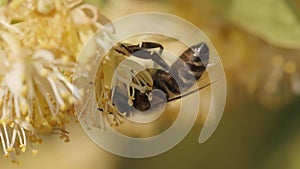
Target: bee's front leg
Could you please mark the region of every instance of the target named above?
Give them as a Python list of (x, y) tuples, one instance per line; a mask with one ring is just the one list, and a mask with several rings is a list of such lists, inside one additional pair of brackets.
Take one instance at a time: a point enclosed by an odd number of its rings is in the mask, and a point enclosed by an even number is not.
[[(116, 50), (120, 53), (127, 54), (129, 53), (134, 56), (138, 58), (147, 59), (151, 59), (156, 63), (159, 65), (168, 72), (170, 71), (170, 67), (161, 57), (163, 50), (164, 49), (162, 45), (157, 43), (151, 42), (143, 42), (137, 45), (129, 45), (121, 44), (121, 46), (122, 50)], [(156, 49), (154, 48), (159, 48), (159, 51), (157, 52), (149, 50), (151, 49)]]

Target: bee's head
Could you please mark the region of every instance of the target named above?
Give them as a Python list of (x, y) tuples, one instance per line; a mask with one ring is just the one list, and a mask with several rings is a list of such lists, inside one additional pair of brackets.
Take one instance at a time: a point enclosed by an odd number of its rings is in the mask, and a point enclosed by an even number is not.
[(134, 97), (136, 98), (133, 101), (134, 104), (133, 105), (134, 108), (142, 112), (149, 110), (151, 106), (151, 104), (148, 96), (147, 93), (141, 93), (140, 91), (136, 90), (135, 93)]
[(144, 93), (139, 92), (141, 91), (136, 90), (135, 93), (135, 98), (133, 101), (133, 107), (137, 110), (141, 112), (146, 112), (151, 114), (161, 108), (161, 106), (167, 102), (167, 93), (165, 93), (159, 89), (153, 89), (155, 90), (150, 90)]

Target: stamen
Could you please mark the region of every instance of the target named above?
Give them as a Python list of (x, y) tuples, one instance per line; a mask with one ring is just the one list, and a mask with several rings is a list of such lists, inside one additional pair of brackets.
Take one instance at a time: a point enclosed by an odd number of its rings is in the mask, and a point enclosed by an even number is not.
[(19, 140), (20, 144), (19, 142), (19, 148), (21, 148), (21, 151), (24, 152), (26, 151), (26, 147), (25, 146), (21, 135), (19, 130), (18, 129), (17, 133)]
[(11, 148), (14, 147), (15, 142), (16, 138), (17, 131), (16, 127), (16, 125), (13, 129), (12, 137), (10, 146)]
[(2, 19), (0, 19), (0, 24), (1, 24), (8, 29), (13, 31), (21, 35), (22, 36), (26, 35), (25, 34), (17, 28), (11, 25)]
[(24, 146), (26, 147), (27, 143), (26, 134), (24, 128), (20, 127), (21, 129), (24, 142)]
[(56, 75), (58, 79), (62, 81), (68, 88), (71, 92), (73, 92), (74, 95), (76, 99), (79, 99), (81, 97), (79, 89), (76, 87), (71, 83), (62, 75), (59, 73), (56, 74)]
[(53, 60), (52, 63), (54, 65), (58, 67), (63, 66), (61, 67), (66, 67), (70, 68), (70, 71), (71, 69), (73, 73), (75, 70), (76, 63), (74, 62), (70, 62), (68, 59), (68, 61), (61, 59), (55, 59), (57, 60)]
[(17, 97), (14, 97), (14, 102), (16, 117), (18, 118), (22, 117), (21, 116), (19, 105), (19, 102)]
[(133, 101), (134, 97), (132, 97), (132, 95), (130, 91), (130, 86), (127, 86), (127, 90), (128, 94), (127, 92), (128, 98), (128, 102), (127, 102), (129, 106), (132, 106), (133, 105)]
[(148, 100), (151, 101), (152, 101), (153, 98), (152, 93), (146, 93), (147, 97), (148, 95)]
[(59, 93), (59, 91), (56, 85), (55, 86), (55, 82), (49, 77), (47, 77), (47, 79), (49, 82), (53, 90), (55, 98), (56, 98), (56, 100), (60, 106), (61, 109), (64, 110), (66, 106)]
[[(42, 94), (48, 105), (48, 107), (50, 111), (51, 114), (54, 115), (56, 114), (53, 107), (54, 107), (49, 98), (49, 95), (48, 94), (43, 87), (44, 86), (42, 86), (39, 84), (37, 84), (37, 86), (39, 90)], [(43, 117), (43, 115), (40, 116)]]
[(9, 155), (10, 153), (10, 158), (12, 159), (12, 163), (19, 164), (19, 161), (16, 159), (15, 154), (14, 152), (10, 152)]
[[(41, 142), (37, 134), (51, 132), (57, 127), (64, 128), (67, 120), (61, 117), (75, 114), (71, 106), (74, 102), (72, 98), (80, 99), (82, 95), (81, 91), (71, 83), (72, 76), (75, 71), (75, 63), (79, 52), (87, 37), (97, 30), (101, 25), (97, 8), (90, 5), (79, 5), (84, 1), (80, 0), (45, 0), (47, 1), (39, 0), (37, 1), (31, 1), (25, 4), (13, 1), (7, 5), (2, 6), (2, 13), (0, 17), (0, 25), (3, 29), (0, 32), (1, 37), (0, 62), (0, 76), (11, 75), (9, 80), (0, 77), (0, 138), (5, 156), (10, 156), (16, 162), (15, 155), (26, 150), (27, 144), (31, 145), (32, 142)], [(81, 11), (80, 16), (85, 17), (85, 21), (79, 28), (74, 21), (73, 11)], [(17, 64), (23, 68), (15, 74), (12, 66)], [(17, 24), (10, 24), (11, 17), (21, 21)], [(16, 84), (8, 84), (11, 79), (16, 79), (20, 81)], [(110, 91), (105, 91), (101, 97), (108, 98)], [(91, 102), (92, 106), (88, 103), (86, 109), (90, 109), (94, 106), (95, 102)], [(68, 141), (66, 133), (64, 133), (63, 140)], [(36, 154), (37, 150), (33, 148), (32, 153)], [(109, 105), (106, 109), (107, 114), (110, 109)], [(99, 121), (104, 119), (98, 115)], [(108, 104), (109, 100), (106, 100), (104, 104)], [(80, 19), (78, 23), (82, 23)]]
[(8, 67), (10, 64), (8, 60), (7, 60), (4, 52), (2, 51), (0, 51), (0, 57), (3, 64), (4, 62), (4, 66)]
[(21, 114), (25, 116), (26, 116), (29, 108), (29, 106), (26, 99), (23, 97), (19, 97), (20, 102), (20, 106)]
[(0, 131), (0, 137), (3, 149), (4, 155), (6, 158), (8, 155), (8, 153), (6, 148), (5, 139), (1, 130)]
[[(7, 131), (6, 126), (7, 125), (3, 124), (2, 125), (4, 132), (4, 133), (6, 140), (6, 145), (9, 146), (10, 145), (9, 136)], [(8, 147), (7, 146), (7, 148), (8, 148)]]
[(4, 102), (2, 108), (2, 114), (1, 121), (3, 124), (8, 122), (9, 118), (9, 111), (7, 109), (8, 104), (7, 106), (8, 102), (7, 104), (7, 99), (8, 91), (6, 94), (5, 92), (4, 99), (3, 98)]
[(33, 143), (29, 143), (29, 145), (32, 151), (31, 152), (34, 157), (38, 152), (38, 150), (31, 144)]

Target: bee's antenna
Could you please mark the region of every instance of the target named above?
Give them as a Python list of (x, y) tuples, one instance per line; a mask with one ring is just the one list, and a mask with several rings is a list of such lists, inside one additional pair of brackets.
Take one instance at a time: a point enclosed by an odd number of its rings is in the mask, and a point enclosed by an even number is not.
[(185, 97), (200, 90), (205, 88), (211, 85), (217, 81), (213, 81), (215, 82), (212, 82), (196, 89), (182, 95), (172, 98), (168, 99), (167, 102), (169, 102), (177, 100)]

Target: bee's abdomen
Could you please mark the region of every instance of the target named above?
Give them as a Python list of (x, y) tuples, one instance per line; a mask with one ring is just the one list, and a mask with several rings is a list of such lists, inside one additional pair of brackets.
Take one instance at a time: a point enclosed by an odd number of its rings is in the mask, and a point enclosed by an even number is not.
[(152, 77), (154, 80), (154, 88), (161, 90), (166, 94), (166, 97), (168, 100), (169, 96), (169, 92), (172, 92), (174, 94), (180, 94), (180, 89), (178, 84), (174, 78), (170, 73), (166, 72), (163, 70), (158, 69), (152, 76)]
[(189, 68), (195, 79), (198, 80), (202, 75), (204, 71), (205, 71), (208, 64), (209, 58), (209, 50), (208, 46), (204, 43), (201, 43), (194, 45), (183, 52), (181, 56), (179, 57)]

